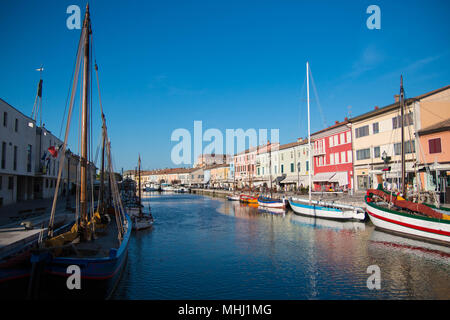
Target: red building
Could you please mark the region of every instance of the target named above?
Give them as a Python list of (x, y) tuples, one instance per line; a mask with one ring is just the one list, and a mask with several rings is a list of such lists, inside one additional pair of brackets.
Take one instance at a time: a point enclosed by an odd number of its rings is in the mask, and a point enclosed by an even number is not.
[(327, 191), (331, 189), (335, 191), (340, 190), (345, 191), (353, 188), (352, 183), (353, 167), (352, 148), (351, 125), (346, 117), (343, 122), (336, 121), (335, 125), (311, 134), (311, 140), (313, 144), (313, 153), (314, 175), (312, 179), (314, 184), (313, 191)]

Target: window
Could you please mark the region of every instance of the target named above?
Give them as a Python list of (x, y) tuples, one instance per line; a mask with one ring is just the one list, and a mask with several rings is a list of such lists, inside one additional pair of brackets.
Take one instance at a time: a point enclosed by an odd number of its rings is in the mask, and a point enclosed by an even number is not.
[(260, 168), (258, 166), (257, 171), (257, 175), (260, 175)]
[(367, 149), (363, 149), (359, 150), (356, 151), (356, 156), (357, 160), (362, 160), (369, 159), (370, 157), (370, 150), (368, 147)]
[(341, 151), (341, 163), (345, 163), (346, 161), (346, 154), (344, 150), (342, 153)]
[(309, 161), (306, 161), (306, 171), (309, 171)]
[[(409, 113), (404, 115), (404, 126), (414, 125), (413, 124), (413, 113), (411, 112)], [(395, 116), (397, 117), (392, 118), (393, 125), (393, 129), (400, 128), (401, 126), (401, 116)]]
[(32, 148), (31, 144), (29, 144), (27, 150), (27, 172), (31, 172), (31, 155), (32, 151), (31, 147)]
[(333, 137), (329, 137), (329, 146), (332, 147), (334, 146), (333, 141)]
[(290, 164), (291, 172), (294, 172), (294, 163), (292, 163)]
[(281, 168), (281, 173), (284, 173), (284, 166), (282, 163)]
[(335, 164), (339, 164), (339, 153), (336, 153), (334, 154), (335, 158)]
[(429, 153), (432, 154), (437, 153), (441, 153), (441, 139), (439, 138), (434, 138), (436, 139), (432, 139), (428, 140), (429, 148)]
[(13, 162), (13, 170), (17, 170), (17, 146), (14, 146)]
[(334, 165), (334, 154), (330, 154), (330, 164), (333, 165)]
[(6, 159), (6, 142), (2, 142), (2, 150), (1, 167), (3, 169), (5, 169)]
[(352, 162), (352, 150), (348, 150), (347, 153), (347, 160), (348, 162)]
[(334, 144), (336, 147), (339, 143), (338, 139), (338, 135), (335, 135), (334, 138)]
[(344, 144), (345, 142), (345, 135), (346, 134), (342, 133), (340, 135), (340, 140), (341, 144)]
[(346, 133), (347, 139), (346, 138), (348, 144), (349, 143), (351, 142), (351, 131), (349, 131)]
[[(405, 154), (414, 153), (415, 151), (415, 145), (414, 140), (409, 140), (411, 141), (406, 141), (404, 142), (404, 146)], [(394, 144), (394, 151), (395, 155), (401, 155), (401, 143), (398, 143)]]
[(3, 122), (3, 126), (6, 127), (7, 127), (7, 112), (4, 112)]
[(277, 167), (275, 164), (274, 169), (274, 173), (277, 174)]
[(375, 123), (373, 123), (373, 134), (379, 133), (379, 123), (377, 122)]
[(380, 156), (380, 147), (378, 146), (376, 147), (374, 147), (374, 158), (379, 158)]
[(11, 190), (14, 188), (14, 177), (12, 176), (11, 175), (8, 179), (8, 189)]
[(364, 137), (365, 136), (369, 135), (369, 126), (367, 125), (359, 128), (357, 128), (355, 130), (355, 134), (356, 138)]

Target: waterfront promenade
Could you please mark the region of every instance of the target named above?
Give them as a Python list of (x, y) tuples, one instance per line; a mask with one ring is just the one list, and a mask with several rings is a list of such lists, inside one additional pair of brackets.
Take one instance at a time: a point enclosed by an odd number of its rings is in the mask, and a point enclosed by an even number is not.
[[(311, 195), (313, 200), (321, 200), (332, 201), (343, 204), (356, 206), (358, 207), (365, 208), (364, 198), (365, 192), (357, 192), (352, 195), (335, 192), (315, 192)], [(214, 189), (207, 189), (195, 188), (191, 189), (191, 193), (198, 194), (210, 195), (214, 196), (223, 197), (233, 194), (233, 191)], [(273, 194), (274, 198), (279, 198), (283, 197), (283, 196), (287, 198), (292, 197), (306, 199), (308, 198), (308, 194), (298, 194), (294, 192), (278, 192)], [(245, 193), (245, 191), (237, 191), (237, 193)], [(257, 191), (252, 193), (258, 193)]]
[[(50, 216), (53, 198), (47, 199), (39, 199), (20, 202), (8, 205), (0, 208), (0, 258), (6, 255), (22, 246), (26, 243), (34, 240), (38, 238), (41, 231), (46, 232)], [(55, 215), (55, 225), (59, 225), (70, 222), (75, 217), (72, 211), (66, 209), (67, 202), (63, 198), (57, 205)], [(30, 222), (33, 228), (27, 231), (21, 223), (26, 221)], [(71, 200), (69, 205), (73, 206), (75, 200)]]

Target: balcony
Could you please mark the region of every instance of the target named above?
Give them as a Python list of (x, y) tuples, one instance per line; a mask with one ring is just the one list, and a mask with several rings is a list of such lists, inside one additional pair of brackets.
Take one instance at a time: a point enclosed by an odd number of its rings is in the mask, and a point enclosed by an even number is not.
[(313, 148), (312, 151), (312, 155), (315, 156), (325, 155), (326, 153), (324, 149), (319, 148), (317, 149)]

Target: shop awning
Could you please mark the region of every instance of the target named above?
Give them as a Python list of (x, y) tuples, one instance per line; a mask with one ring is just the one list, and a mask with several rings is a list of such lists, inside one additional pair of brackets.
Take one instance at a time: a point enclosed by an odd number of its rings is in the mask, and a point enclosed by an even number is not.
[(294, 184), (307, 185), (308, 183), (308, 176), (303, 175), (297, 176), (299, 175), (289, 175), (280, 183), (285, 184)]
[(315, 174), (313, 178), (312, 177), (312, 181), (317, 182), (330, 182), (330, 179), (337, 173), (333, 172), (322, 172), (324, 173), (319, 173)]
[(343, 186), (348, 185), (348, 176), (347, 172), (336, 172), (336, 174), (328, 181), (331, 182), (335, 182), (339, 183), (339, 186)]

